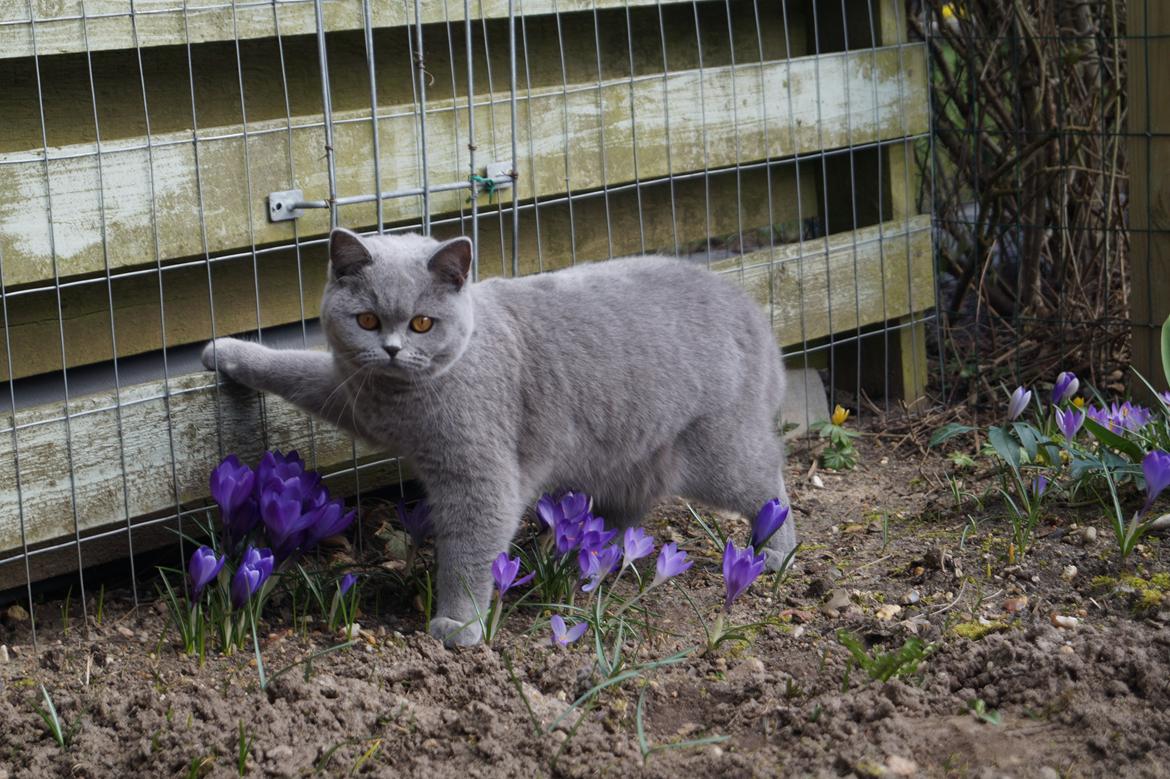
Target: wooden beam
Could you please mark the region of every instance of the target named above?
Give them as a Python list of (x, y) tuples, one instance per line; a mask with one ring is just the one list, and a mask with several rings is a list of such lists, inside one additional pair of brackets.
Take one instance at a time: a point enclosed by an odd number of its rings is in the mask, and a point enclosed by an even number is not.
[[(104, 279), (61, 289), (66, 362), (70, 368), (113, 359), (115, 340), (118, 358), (162, 349), (164, 332), (167, 347), (206, 340), (212, 333), (237, 333), (316, 317), (326, 274), (326, 253), (321, 242), (260, 255), (212, 263), (210, 270), (201, 263), (167, 269), (161, 275), (150, 273), (114, 280), (108, 287)], [(759, 229), (774, 226), (797, 235), (796, 220), (817, 214), (815, 177), (820, 167), (802, 168), (799, 186), (796, 165), (780, 164), (771, 168), (722, 173), (573, 200), (572, 213), (566, 201), (544, 204), (522, 211), (520, 257), (522, 273), (555, 269), (572, 263), (640, 253), (687, 254), (705, 251), (709, 229), (716, 253), (743, 228), (746, 241), (758, 240)], [(56, 316), (56, 291), (49, 290), (9, 298), (7, 328), (15, 376), (22, 377), (60, 370), (62, 332)], [(482, 277), (494, 276), (511, 267), (511, 220), (485, 210), (481, 218), (479, 252)], [(437, 224), (434, 232), (441, 238), (471, 231), (470, 223)], [(7, 378), (6, 340), (0, 338), (0, 381)]]
[(744, 286), (758, 302), (769, 310), (778, 341), (785, 346), (802, 345), (815, 339), (916, 313), (912, 305), (930, 306), (933, 302), (933, 274), (931, 250), (930, 216), (923, 215), (793, 244), (753, 252), (740, 258), (726, 259), (711, 266)]
[[(535, 89), (518, 97), (519, 196), (524, 199), (589, 190), (633, 180), (635, 169), (642, 180), (926, 132), (924, 49), (915, 46), (667, 73), (652, 77), (612, 80), (586, 87)], [(324, 198), (328, 191), (320, 116), (297, 116), (290, 131), (284, 119), (249, 123), (247, 149), (239, 125), (153, 135), (149, 150), (143, 137), (103, 142), (101, 170), (93, 143), (49, 149), (48, 180), (38, 153), (19, 152), (0, 154), (0, 250), (6, 287), (133, 266), (157, 259), (164, 261), (215, 253), (293, 240), (294, 225), (266, 221), (265, 193), (299, 187), (311, 198)], [(432, 184), (466, 179), (465, 105), (456, 99), (428, 103), (428, 171)], [(341, 196), (369, 193), (375, 190), (369, 110), (334, 113), (338, 189)], [(417, 118), (411, 105), (384, 109), (379, 125), (384, 190), (414, 186), (422, 179), (416, 142)], [(485, 128), (510, 126), (508, 95), (498, 93), (477, 102), (479, 161), (509, 159), (511, 142), (506, 131), (491, 137)], [(418, 219), (420, 206), (415, 197), (385, 201), (387, 221)], [(435, 193), (430, 204), (433, 213), (453, 212), (464, 206), (466, 192)], [(374, 223), (373, 203), (343, 207), (340, 219), (349, 225)], [(329, 214), (315, 209), (299, 220), (300, 236), (325, 233)], [(296, 179), (289, 174), (290, 154), (295, 163)], [(49, 199), (54, 217), (50, 241)]]
[[(1160, 390), (1168, 389), (1160, 355), (1161, 326), (1170, 315), (1170, 101), (1166, 96), (1170, 88), (1170, 7), (1165, 3), (1132, 3), (1129, 8), (1128, 75), (1129, 245), (1130, 249), (1132, 345), (1133, 368)], [(1140, 380), (1132, 380), (1134, 393), (1149, 394)]]
[[(75, 0), (63, 3), (34, 3), (36, 24), (35, 43), (26, 0), (0, 0), (0, 59), (46, 55), (167, 46), (312, 34), (318, 32), (313, 0), (248, 1), (200, 0), (140, 0), (132, 5), (130, 0)], [(686, 3), (691, 0), (528, 0), (515, 4), (517, 17), (572, 13)], [(323, 3), (324, 28), (329, 33), (365, 29), (362, 0), (329, 0)], [(412, 3), (374, 1), (369, 4), (373, 29), (401, 27), (415, 23)], [(430, 1), (421, 3), (423, 24), (464, 22), (462, 0)], [(508, 18), (508, 0), (476, 0), (472, 4), (472, 20)]]
[[(235, 451), (245, 460), (255, 460), (265, 448), (299, 449), (325, 470), (353, 461), (353, 443), (347, 436), (316, 424), (283, 401), (224, 386), (217, 388), (208, 372), (174, 377), (169, 383), (151, 382), (71, 400), (68, 423), (60, 403), (18, 411), (15, 418), (15, 447), (12, 417), (0, 418), (0, 552), (19, 548), (22, 524), (27, 544), (34, 545), (127, 522), (127, 517), (157, 516), (206, 499), (208, 470), (224, 452)], [(781, 343), (794, 343), (903, 314), (913, 292), (931, 284), (929, 218), (919, 217), (908, 221), (878, 225), (849, 234), (753, 252), (712, 266), (744, 286), (769, 310)], [(358, 445), (358, 456), (365, 459), (378, 453)]]

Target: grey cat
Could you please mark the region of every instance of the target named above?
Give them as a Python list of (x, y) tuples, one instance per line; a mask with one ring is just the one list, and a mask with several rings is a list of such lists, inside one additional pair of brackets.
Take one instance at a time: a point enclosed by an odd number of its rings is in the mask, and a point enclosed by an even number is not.
[[(203, 365), (251, 388), (276, 394), (324, 420), (408, 458), (428, 492), (437, 551), (437, 607), (428, 631), (448, 644), (471, 645), (482, 639), (477, 610), (486, 608), (491, 589), (490, 562), (510, 545), (525, 509), (544, 491), (565, 488), (587, 492), (594, 498), (594, 512), (618, 527), (634, 525), (662, 497), (680, 495), (751, 517), (773, 497), (788, 505), (782, 473), (783, 448), (775, 422), (785, 385), (781, 357), (765, 315), (744, 292), (706, 270), (668, 258), (644, 257), (607, 261), (535, 276), (468, 283), (473, 247), (466, 237), (440, 242), (418, 235), (363, 237), (338, 228), (330, 236), (330, 273), (320, 311), (330, 351), (277, 350), (233, 338), (216, 339), (203, 350)], [(775, 570), (796, 546), (792, 517), (767, 543), (768, 567)]]

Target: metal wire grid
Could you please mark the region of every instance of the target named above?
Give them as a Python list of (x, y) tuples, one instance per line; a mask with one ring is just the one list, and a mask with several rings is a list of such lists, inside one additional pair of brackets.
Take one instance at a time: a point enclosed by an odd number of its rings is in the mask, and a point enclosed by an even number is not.
[[(43, 164), (50, 240), (54, 221), (49, 161), (91, 156), (97, 160), (104, 271), (98, 278), (64, 278), (58, 269), (56, 245), (49, 245), (53, 257), (52, 281), (13, 288), (0, 286), (0, 314), (4, 317), (8, 376), (15, 377), (8, 311), (9, 300), (45, 292), (53, 293), (63, 369), (60, 373), (62, 413), (29, 423), (16, 423), (21, 408), (15, 380), (8, 380), (8, 403), (14, 424), (0, 434), (11, 436), (16, 482), (14, 486), (21, 530), (20, 550), (0, 559), (0, 567), (15, 563), (24, 566), (24, 590), (31, 616), (33, 641), (36, 642), (34, 569), (38, 556), (75, 549), (83, 624), (89, 627), (83, 546), (102, 539), (125, 536), (135, 605), (138, 603), (140, 572), (134, 569), (134, 534), (150, 526), (204, 515), (204, 506), (183, 506), (176, 467), (174, 430), (167, 426), (174, 510), (146, 520), (131, 516), (122, 424), (122, 411), (136, 404), (163, 400), (169, 418), (173, 398), (209, 390), (215, 391), (218, 406), (220, 386), (212, 381), (202, 386), (174, 388), (167, 347), (165, 293), (167, 275), (186, 268), (205, 268), (208, 288), (208, 305), (214, 331), (216, 308), (212, 270), (219, 263), (250, 259), (254, 294), (257, 337), (263, 338), (258, 260), (265, 255), (293, 249), (300, 291), (301, 343), (311, 344), (308, 311), (305, 305), (302, 249), (320, 245), (327, 239), (303, 236), (294, 221), (292, 241), (272, 246), (257, 245), (255, 226), (249, 212), (247, 247), (231, 252), (212, 252), (208, 238), (205, 193), (200, 173), (200, 148), (211, 142), (241, 138), (245, 160), (243, 183), (250, 203), (265, 193), (254, 191), (248, 146), (258, 135), (284, 133), (288, 138), (288, 176), (290, 183), (298, 178), (292, 141), (294, 130), (321, 127), (326, 141), (322, 151), (328, 174), (328, 199), (312, 204), (330, 206), (330, 224), (346, 223), (343, 209), (349, 205), (374, 202), (377, 231), (416, 229), (428, 234), (434, 226), (458, 226), (479, 248), (479, 231), (483, 218), (496, 220), (503, 275), (518, 275), (522, 213), (531, 213), (535, 233), (537, 269), (544, 270), (541, 214), (549, 206), (566, 205), (570, 227), (570, 263), (577, 263), (578, 225), (573, 208), (591, 199), (601, 199), (604, 211), (607, 243), (611, 257), (614, 253), (611, 197), (628, 192), (634, 193), (639, 229), (638, 242), (643, 253), (656, 247), (647, 245), (645, 222), (665, 215), (644, 212), (643, 195), (649, 187), (668, 186), (674, 254), (683, 254), (676, 211), (676, 187), (687, 182), (702, 181), (705, 199), (706, 239), (701, 258), (709, 267), (716, 253), (712, 243), (712, 178), (732, 174), (736, 180), (738, 246), (743, 247), (745, 231), (742, 178), (745, 173), (763, 171), (766, 181), (768, 223), (775, 224), (772, 174), (790, 167), (795, 172), (798, 258), (794, 261), (801, 277), (818, 272), (816, 267), (805, 268), (806, 249), (823, 243), (827, 263), (830, 231), (805, 228), (806, 222), (816, 222), (817, 215), (805, 215), (801, 196), (802, 171), (820, 169), (822, 222), (830, 215), (830, 163), (837, 157), (847, 160), (849, 201), (854, 205), (849, 216), (849, 231), (861, 227), (857, 208), (857, 156), (871, 153), (876, 159), (879, 179), (883, 174), (883, 150), (893, 145), (924, 140), (911, 134), (903, 111), (904, 139), (854, 143), (851, 127), (847, 128), (845, 149), (802, 152), (799, 149), (783, 158), (772, 158), (767, 139), (770, 132), (796, 133), (795, 121), (790, 118), (787, 128), (770, 128), (764, 105), (751, 120), (762, 123), (767, 155), (763, 160), (743, 160), (737, 141), (733, 166), (711, 166), (705, 125), (708, 113), (701, 77), (699, 99), (703, 119), (703, 169), (685, 173), (674, 173), (670, 144), (666, 146), (668, 176), (642, 177), (635, 133), (632, 182), (612, 184), (603, 125), (601, 125), (602, 181), (601, 188), (575, 191), (573, 187), (574, 149), (569, 132), (567, 100), (563, 120), (565, 193), (541, 197), (535, 184), (535, 171), (515, 170), (518, 158), (518, 98), (522, 89), (532, 98), (531, 59), (528, 56), (527, 18), (522, 3), (508, 2), (507, 33), (509, 127), (498, 127), (492, 110), (487, 131), (492, 147), (510, 146), (513, 168), (508, 177), (515, 181), (530, 175), (531, 200), (520, 201), (513, 185), (511, 201), (482, 214), (478, 198), (470, 197), (468, 207), (432, 219), (430, 195), (455, 189), (478, 192), (477, 134), (484, 130), (475, 126), (475, 108), (499, 103), (498, 79), (485, 55), (485, 72), (477, 73), (475, 51), (491, 49), (488, 23), (473, 19), (471, 0), (462, 0), (462, 22), (450, 20), (450, 4), (443, 0), (452, 95), (456, 95), (455, 48), (461, 44), (466, 62), (466, 128), (460, 128), (458, 109), (453, 108), (458, 147), (465, 141), (468, 177), (465, 181), (431, 182), (428, 174), (427, 85), (431, 76), (428, 71), (421, 0), (413, 0), (413, 24), (404, 29), (412, 72), (402, 77), (410, 77), (415, 104), (410, 115), (417, 121), (416, 150), (422, 172), (418, 186), (388, 190), (384, 188), (378, 129), (380, 121), (406, 114), (380, 110), (376, 77), (376, 53), (370, 0), (362, 0), (365, 59), (369, 81), (369, 117), (334, 120), (329, 76), (328, 36), (323, 12), (323, 0), (265, 0), (196, 7), (140, 8), (131, 0), (127, 12), (89, 15), (83, 2), (77, 15), (37, 18), (32, 0), (27, 0), (27, 19), (5, 20), (0, 25), (27, 25), (31, 37), (38, 104), (40, 106), (41, 149), (30, 151), (26, 158), (8, 156), (7, 163), (35, 160)], [(110, 156), (128, 150), (145, 150), (148, 155), (151, 193), (155, 190), (154, 151), (168, 144), (189, 145), (193, 150), (202, 255), (176, 261), (164, 259), (158, 232), (157, 216), (152, 207), (154, 257), (151, 265), (135, 268), (111, 268), (106, 231), (104, 187), (106, 165), (117, 164)], [(84, 50), (96, 140), (91, 151), (63, 154), (50, 146), (44, 112), (44, 86), (41, 84), (41, 61), (36, 29), (48, 21), (80, 20), (85, 35)], [(138, 143), (117, 142), (114, 152), (102, 140), (92, 54), (89, 46), (89, 23), (98, 18), (123, 16), (129, 20), (137, 59), (137, 78), (146, 128), (144, 139)], [(71, 473), (60, 475), (68, 478), (72, 497), (72, 538), (34, 546), (28, 544), (21, 479), (19, 431), (48, 424), (64, 423), (64, 444)], [(151, 114), (137, 20), (149, 14), (181, 12), (186, 33), (187, 82), (190, 96), (190, 139), (155, 140), (150, 126)], [(104, 285), (109, 306), (109, 329), (112, 338), (113, 403), (75, 411), (65, 339), (62, 292), (75, 287)], [(122, 503), (125, 508), (123, 524), (96, 532), (84, 532), (78, 512), (76, 476), (73, 472), (73, 424), (80, 417), (114, 411), (119, 439)], [(239, 133), (202, 132), (196, 103), (196, 77), (188, 23), (193, 14), (231, 9), (242, 130)], [(158, 287), (159, 327), (162, 332), (162, 394), (124, 400), (115, 322), (114, 283), (135, 277), (155, 277)], [(244, 67), (237, 27), (238, 14), (245, 9), (271, 8), (285, 108), (285, 127), (250, 129), (244, 88)], [(279, 10), (291, 5), (313, 4), (316, 17), (316, 44), (321, 78), (322, 122), (306, 121), (303, 117), (293, 118)], [(561, 10), (553, 3), (560, 63), (561, 94), (597, 90), (599, 112), (602, 107), (602, 10), (595, 3), (591, 10)], [(374, 193), (344, 193), (338, 190), (333, 129), (343, 122), (370, 122), (373, 150)], [(798, 357), (805, 367), (827, 361), (830, 374), (835, 374), (838, 349), (855, 344), (856, 390), (852, 394), (859, 397), (863, 345), (870, 345), (874, 334), (857, 327), (837, 334), (833, 327), (831, 310), (829, 331), (834, 334), (815, 343), (803, 331), (799, 347), (788, 349), (790, 360)], [(702, 62), (704, 37), (726, 34), (731, 58), (732, 86), (738, 62), (731, 0), (691, 3), (699, 70), (701, 76), (706, 65)], [(567, 25), (581, 25), (583, 18), (591, 18), (597, 71), (597, 84), (569, 83), (565, 38)], [(751, 0), (751, 10), (756, 34), (755, 58), (750, 62), (765, 63), (764, 30), (768, 25), (781, 25), (785, 51), (791, 60), (793, 44), (788, 1), (764, 4)], [(661, 80), (665, 96), (672, 71), (666, 33), (668, 8), (663, 4), (656, 5), (661, 43), (662, 73), (638, 75), (634, 66), (632, 8), (628, 2), (623, 6), (629, 52), (629, 88), (632, 96), (636, 82)], [(352, 475), (357, 479), (357, 499), (362, 495), (361, 473), (399, 463), (394, 457), (360, 458), (355, 445), (349, 463), (328, 468), (327, 478)], [(416, 198), (422, 217), (413, 224), (386, 225), (382, 204), (391, 199)], [(879, 329), (885, 347), (885, 371), (888, 376), (890, 336), (935, 321), (932, 314), (916, 314)], [(882, 264), (886, 263), (882, 216), (886, 211), (881, 187), (877, 187), (879, 237), (860, 241), (854, 233), (852, 242), (854, 278), (859, 277), (858, 252), (866, 243), (877, 243)], [(876, 17), (878, 0), (867, 0), (865, 4), (869, 49), (872, 50), (876, 67), (876, 48), (883, 45)], [(822, 27), (816, 1), (801, 9), (811, 14), (813, 55), (822, 55)], [(702, 17), (710, 6), (724, 6), (727, 30), (704, 30)], [(903, 197), (908, 203), (916, 196), (908, 165), (904, 168)], [(819, 59), (816, 72), (818, 135), (822, 133)], [(733, 99), (732, 121), (738, 140), (741, 117), (738, 99)], [(773, 258), (779, 245), (775, 230), (767, 229), (767, 246)], [(310, 463), (316, 460), (316, 424), (310, 423)], [(900, 2), (887, 5), (894, 10), (897, 29), (905, 29)], [(911, 303), (911, 312), (933, 308), (934, 300)], [(532, 110), (528, 111), (529, 156), (533, 156)], [(486, 80), (486, 97), (476, 100), (477, 83)], [(840, 20), (844, 26), (849, 15), (846, 2), (841, 0)], [(860, 322), (861, 300), (855, 288), (855, 320)], [(848, 53), (850, 35), (847, 29), (840, 31)], [(523, 83), (517, 70), (519, 55), (523, 55)], [(631, 123), (637, 132), (634, 102), (631, 100)], [(505, 247), (507, 222), (510, 219), (510, 247)], [(223, 454), (223, 428), (215, 431)], [(898, 44), (899, 65), (903, 66), (903, 44)], [(887, 313), (883, 273), (882, 310)], [(180, 537), (179, 561), (187, 557)], [(909, 280), (907, 293), (912, 302), (915, 290)], [(0, 279), (4, 278), (4, 259), (0, 253)], [(792, 104), (792, 85), (787, 79), (788, 100)], [(802, 313), (806, 310), (804, 300), (794, 301)], [(670, 117), (665, 115), (666, 132), (670, 136)], [(477, 278), (480, 270), (477, 257), (473, 272)], [(510, 268), (502, 262), (510, 254)], [(881, 110), (875, 98), (875, 114)], [(907, 247), (912, 236), (906, 230)], [(263, 425), (267, 447), (267, 425)]]

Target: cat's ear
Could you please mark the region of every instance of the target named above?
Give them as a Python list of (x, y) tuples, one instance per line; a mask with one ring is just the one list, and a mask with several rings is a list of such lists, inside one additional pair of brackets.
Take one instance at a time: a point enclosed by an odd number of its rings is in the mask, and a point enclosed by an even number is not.
[(464, 286), (470, 272), (472, 261), (472, 242), (466, 237), (458, 237), (442, 243), (432, 254), (428, 261), (428, 268), (439, 283), (449, 284), (458, 290)]
[(329, 241), (329, 251), (331, 275), (334, 279), (338, 279), (355, 271), (372, 261), (372, 257), (362, 238), (352, 231), (339, 227), (332, 230)]

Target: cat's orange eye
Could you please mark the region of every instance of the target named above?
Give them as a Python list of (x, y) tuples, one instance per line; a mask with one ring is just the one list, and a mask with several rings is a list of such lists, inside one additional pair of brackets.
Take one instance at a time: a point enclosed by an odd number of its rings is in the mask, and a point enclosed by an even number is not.
[(357, 321), (360, 327), (366, 330), (376, 330), (380, 325), (378, 317), (374, 314), (370, 312), (364, 312), (357, 315)]
[(424, 315), (418, 315), (410, 320), (409, 326), (412, 331), (418, 333), (427, 333), (433, 326), (433, 321), (431, 318)]

